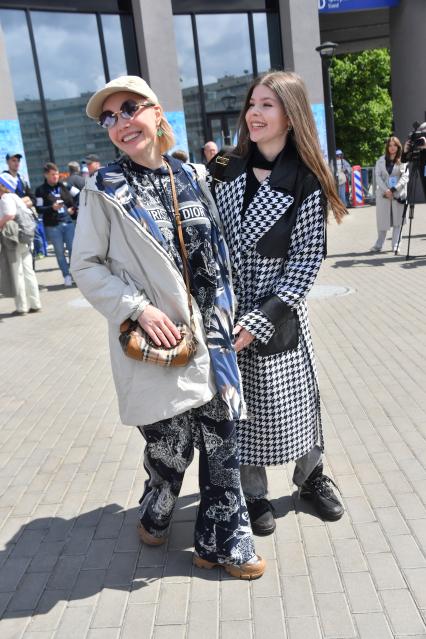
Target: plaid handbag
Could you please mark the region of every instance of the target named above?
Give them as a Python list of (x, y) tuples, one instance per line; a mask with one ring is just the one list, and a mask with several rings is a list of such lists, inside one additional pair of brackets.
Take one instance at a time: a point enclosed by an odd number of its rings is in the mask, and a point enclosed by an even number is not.
[(188, 256), (184, 242), (175, 184), (172, 169), (167, 162), (171, 185), (173, 204), (181, 252), (188, 303), (190, 314), (190, 327), (183, 323), (174, 322), (182, 336), (175, 346), (168, 347), (156, 345), (136, 320), (127, 319), (120, 326), (119, 340), (125, 354), (133, 359), (167, 367), (185, 366), (196, 352), (198, 342), (195, 336), (195, 327), (189, 282), (188, 261)]

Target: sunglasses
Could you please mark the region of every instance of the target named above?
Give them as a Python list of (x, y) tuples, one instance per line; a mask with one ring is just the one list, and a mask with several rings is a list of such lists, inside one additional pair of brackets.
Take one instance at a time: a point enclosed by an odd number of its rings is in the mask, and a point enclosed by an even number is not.
[(129, 120), (133, 118), (139, 109), (143, 107), (147, 108), (155, 105), (151, 102), (141, 102), (139, 103), (133, 100), (126, 100), (121, 106), (120, 110), (116, 112), (108, 111), (103, 111), (99, 117), (98, 123), (102, 128), (109, 129), (113, 127), (117, 123), (119, 114), (123, 120)]

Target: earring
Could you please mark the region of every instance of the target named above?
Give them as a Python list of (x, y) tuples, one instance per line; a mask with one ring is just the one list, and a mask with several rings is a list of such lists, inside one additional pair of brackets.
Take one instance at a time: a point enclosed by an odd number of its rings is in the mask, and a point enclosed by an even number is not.
[(288, 127), (288, 133), (292, 132), (293, 130), (293, 128), (291, 124), (289, 124)]
[(158, 137), (162, 137), (164, 133), (164, 132), (160, 125), (157, 129), (156, 134)]

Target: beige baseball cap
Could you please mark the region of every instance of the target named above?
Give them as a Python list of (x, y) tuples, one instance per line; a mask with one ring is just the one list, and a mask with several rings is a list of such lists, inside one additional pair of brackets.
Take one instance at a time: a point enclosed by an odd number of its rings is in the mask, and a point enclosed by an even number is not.
[(145, 80), (138, 76), (121, 76), (109, 82), (101, 89), (96, 92), (89, 100), (86, 108), (86, 112), (89, 117), (97, 120), (101, 114), (103, 104), (108, 96), (121, 91), (128, 91), (133, 92), (146, 98), (155, 104), (158, 104), (158, 99), (156, 95), (149, 86)]

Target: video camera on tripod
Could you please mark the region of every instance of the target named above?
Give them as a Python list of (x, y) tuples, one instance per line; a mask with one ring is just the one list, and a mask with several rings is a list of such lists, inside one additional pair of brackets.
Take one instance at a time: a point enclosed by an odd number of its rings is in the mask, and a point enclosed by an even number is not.
[(412, 222), (414, 214), (415, 203), (425, 202), (426, 198), (426, 122), (420, 123), (416, 121), (413, 124), (413, 128), (404, 146), (404, 151), (402, 155), (402, 161), (408, 162), (409, 178), (407, 188), (407, 199), (404, 207), (400, 235), (398, 242), (399, 247), (403, 226), (405, 222), (408, 208), (409, 210), (409, 220), (408, 245), (406, 259), (409, 260)]

